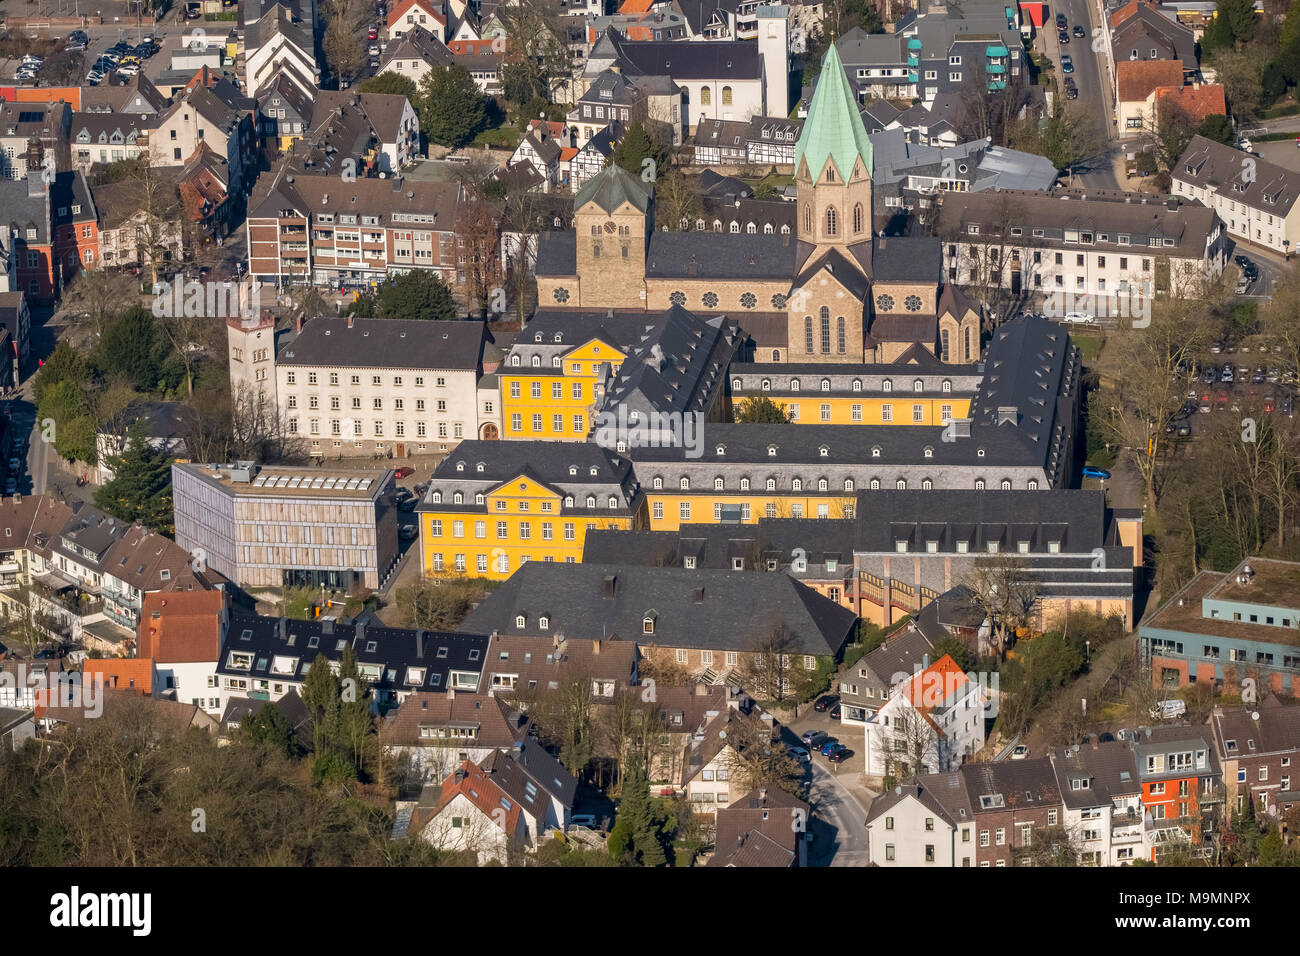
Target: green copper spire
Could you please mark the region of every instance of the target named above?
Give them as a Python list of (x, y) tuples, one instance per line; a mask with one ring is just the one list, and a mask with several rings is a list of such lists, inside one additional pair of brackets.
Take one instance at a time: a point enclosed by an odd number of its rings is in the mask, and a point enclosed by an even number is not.
[(833, 159), (842, 177), (847, 180), (851, 175), (856, 157), (861, 156), (869, 176), (872, 172), (873, 151), (854, 96), (836, 47), (832, 41), (825, 56), (804, 127), (796, 145), (795, 168), (797, 174), (803, 160), (807, 159), (810, 175), (815, 179), (820, 175), (828, 158)]

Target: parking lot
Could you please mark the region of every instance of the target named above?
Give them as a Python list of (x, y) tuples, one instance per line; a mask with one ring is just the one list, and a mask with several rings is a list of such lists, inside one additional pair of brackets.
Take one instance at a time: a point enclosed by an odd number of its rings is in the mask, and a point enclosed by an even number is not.
[(1248, 412), (1294, 417), (1297, 399), (1296, 374), (1282, 366), (1279, 355), (1260, 346), (1226, 346), (1216, 343), (1215, 350), (1199, 359), (1195, 370), (1196, 380), (1189, 385), (1184, 405), (1167, 427), (1166, 432), (1181, 438), (1194, 438), (1206, 431), (1215, 414)]

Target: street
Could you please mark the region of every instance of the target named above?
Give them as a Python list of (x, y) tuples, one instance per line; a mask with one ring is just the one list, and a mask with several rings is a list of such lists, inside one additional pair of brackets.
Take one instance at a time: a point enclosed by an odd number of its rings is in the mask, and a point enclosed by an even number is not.
[[(1100, 155), (1088, 158), (1074, 167), (1073, 184), (1092, 188), (1121, 189), (1115, 173), (1115, 160), (1121, 156), (1120, 147), (1113, 142), (1113, 83), (1110, 76), (1104, 48), (1094, 50), (1094, 38), (1102, 25), (1096, 5), (1086, 0), (1060, 0), (1049, 11), (1050, 20), (1035, 38), (1034, 48), (1049, 55), (1054, 65), (1057, 79), (1063, 83), (1065, 76), (1060, 67), (1061, 54), (1069, 54), (1073, 64), (1072, 77), (1080, 93), (1074, 105), (1091, 113), (1102, 136), (1108, 143), (1106, 150)], [(1068, 21), (1068, 34), (1077, 25), (1082, 26), (1087, 35), (1084, 39), (1071, 36), (1068, 44), (1059, 44), (1054, 17), (1058, 11), (1064, 13)]]
[(809, 865), (814, 866), (848, 867), (868, 865), (868, 846), (866, 826), (866, 810), (854, 795), (845, 787), (818, 757), (812, 757), (812, 780), (810, 791), (813, 814), (809, 827), (814, 836), (810, 850)]

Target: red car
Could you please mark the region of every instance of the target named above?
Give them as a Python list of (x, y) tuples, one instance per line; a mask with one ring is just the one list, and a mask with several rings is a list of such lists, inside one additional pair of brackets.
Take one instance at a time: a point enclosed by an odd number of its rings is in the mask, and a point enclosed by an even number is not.
[(414, 474), (414, 468), (407, 466), (403, 466), (396, 470), (396, 479), (402, 479)]
[(368, 39), (372, 41), (377, 39), (377, 27), (373, 25), (369, 27), (368, 34)]

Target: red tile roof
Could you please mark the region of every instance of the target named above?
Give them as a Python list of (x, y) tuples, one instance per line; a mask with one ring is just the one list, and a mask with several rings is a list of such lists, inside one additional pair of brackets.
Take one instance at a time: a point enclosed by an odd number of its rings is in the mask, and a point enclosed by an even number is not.
[(901, 691), (903, 695), (917, 711), (924, 714), (952, 699), (969, 679), (949, 654), (945, 654), (942, 658), (908, 680)]
[(83, 680), (97, 679), (91, 676), (98, 674), (104, 688), (125, 691), (133, 691), (147, 697), (153, 693), (152, 679), (155, 671), (154, 662), (151, 658), (108, 658), (106, 659), (87, 659), (83, 665)]
[(1125, 60), (1117, 65), (1119, 96), (1120, 102), (1141, 102), (1146, 100), (1154, 90), (1160, 87), (1181, 87), (1184, 75), (1182, 62), (1169, 60), (1131, 61)]
[(1167, 104), (1179, 108), (1192, 120), (1198, 124), (1211, 115), (1227, 115), (1226, 100), (1224, 87), (1219, 84), (1181, 87), (1161, 87), (1154, 91), (1159, 109)]
[(451, 774), (443, 781), (441, 793), (436, 813), (441, 813), (457, 795), (462, 795), (495, 823), (504, 823), (506, 833), (511, 837), (519, 831), (521, 807), (514, 801), (473, 762), (466, 760), (459, 769), (465, 774), (458, 782), (455, 773)]
[[(440, 5), (426, 0), (400, 0), (393, 8), (388, 17), (387, 24), (390, 30), (403, 26), (404, 17), (412, 8), (417, 7), (428, 15), (438, 23), (445, 26), (446, 20), (439, 9)], [(416, 26), (420, 26), (417, 21)]]
[(215, 661), (219, 658), (222, 624), (225, 608), (225, 597), (222, 591), (158, 592), (145, 595), (138, 628), (139, 656), (152, 658), (160, 663), (174, 663)]
[(642, 14), (648, 12), (657, 0), (625, 0), (618, 9), (618, 13), (622, 15)]

